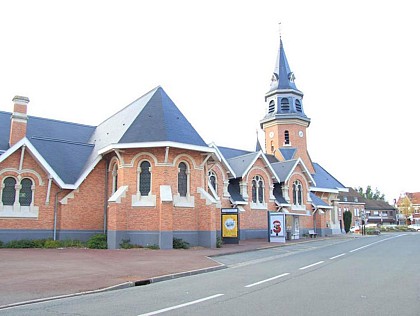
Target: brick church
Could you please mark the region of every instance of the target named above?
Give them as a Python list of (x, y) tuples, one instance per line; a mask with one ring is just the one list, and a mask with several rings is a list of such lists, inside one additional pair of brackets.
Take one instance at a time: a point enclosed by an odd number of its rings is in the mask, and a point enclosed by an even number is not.
[(342, 218), (338, 211), (338, 194), (348, 190), (321, 166), (311, 160), (307, 150), (307, 130), (311, 119), (305, 115), (303, 104), (303, 93), (297, 88), (281, 40), (269, 91), (265, 94), (266, 112), (259, 124), (265, 135), (265, 145), (261, 146), (258, 139), (255, 152), (206, 143), (161, 86), (148, 92), (97, 126), (91, 126), (28, 115), (29, 98), (21, 96), (14, 97), (13, 113), (0, 111), (0, 240), (6, 242), (11, 240), (51, 238), (57, 240), (74, 239), (85, 240), (97, 233), (107, 233), (108, 249), (118, 248), (123, 239), (129, 239), (133, 245), (157, 245), (162, 249), (170, 249), (174, 238), (181, 238), (194, 246), (215, 247), (217, 238), (221, 233), (221, 209), (238, 209), (240, 224), (240, 239), (268, 238), (268, 211), (284, 213), (290, 238), (300, 238), (312, 229), (322, 236), (342, 233)]

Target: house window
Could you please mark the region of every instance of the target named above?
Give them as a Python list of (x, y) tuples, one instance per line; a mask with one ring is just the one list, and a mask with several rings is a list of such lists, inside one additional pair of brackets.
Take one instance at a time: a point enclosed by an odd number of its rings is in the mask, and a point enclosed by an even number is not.
[(21, 188), (19, 194), (19, 204), (22, 206), (30, 206), (32, 202), (32, 180), (26, 178), (21, 181)]
[(215, 192), (217, 192), (217, 179), (216, 175), (214, 171), (209, 171), (208, 176), (209, 180), (209, 184), (214, 191)]
[(16, 193), (16, 181), (15, 179), (11, 177), (6, 177), (3, 184), (2, 197), (2, 201), (3, 205), (13, 205), (15, 201)]
[(281, 101), (281, 111), (289, 111), (290, 109), (289, 100), (286, 98), (282, 98)]
[(139, 187), (140, 195), (143, 196), (148, 196), (150, 192), (151, 186), (151, 174), (150, 170), (151, 164), (147, 161), (143, 161), (140, 165), (139, 183)]
[(289, 132), (287, 129), (284, 133), (284, 137), (285, 139), (284, 143), (287, 145), (290, 144), (290, 139)]
[(264, 203), (264, 185), (263, 180), (261, 176), (255, 176), (252, 181), (252, 202), (255, 203)]
[(296, 180), (293, 184), (293, 204), (296, 205), (303, 205), (303, 197), (302, 184), (299, 182), (301, 181)]
[(295, 100), (295, 103), (296, 111), (301, 112), (302, 112), (302, 108), (301, 103), (299, 100)]
[(178, 193), (179, 193), (181, 197), (186, 197), (188, 192), (188, 182), (187, 167), (186, 163), (182, 162), (181, 162), (178, 167)]
[(275, 103), (273, 100), (269, 102), (269, 106), (268, 111), (269, 114), (274, 112), (275, 110)]
[(113, 165), (112, 172), (112, 193), (115, 193), (117, 191), (118, 187), (118, 163), (116, 163)]

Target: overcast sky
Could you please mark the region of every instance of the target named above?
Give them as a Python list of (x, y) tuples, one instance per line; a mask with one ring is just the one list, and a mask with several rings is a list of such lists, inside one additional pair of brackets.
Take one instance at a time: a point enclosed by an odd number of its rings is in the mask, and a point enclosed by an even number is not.
[(278, 22), (282, 22), (282, 37), (289, 64), (296, 77), (295, 84), (304, 93), (303, 108), (311, 123), (307, 133), (310, 156), (346, 186), (378, 188), (390, 202), (402, 192), (420, 191), (419, 127), (420, 19), (416, 1), (289, 1), (181, 1), (42, 1), (1, 0), (0, 8), (0, 110), (10, 112), (13, 108), (12, 99), (16, 94), (30, 97), (28, 111), (30, 115), (91, 125), (96, 125), (158, 85), (162, 86), (206, 142), (253, 151), (256, 141), (256, 131), (265, 112), (264, 94), (268, 91), (279, 43)]

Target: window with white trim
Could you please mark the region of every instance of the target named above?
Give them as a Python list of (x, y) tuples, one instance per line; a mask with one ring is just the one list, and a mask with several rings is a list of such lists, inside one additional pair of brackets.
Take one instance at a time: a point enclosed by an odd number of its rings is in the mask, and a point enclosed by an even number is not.
[(302, 185), (300, 181), (296, 180), (293, 184), (293, 204), (296, 206), (303, 206), (303, 190)]
[(117, 191), (118, 187), (118, 163), (114, 163), (113, 167), (112, 168), (112, 193), (115, 193)]
[(156, 206), (156, 195), (152, 195), (152, 168), (151, 163), (147, 160), (143, 160), (138, 163), (137, 169), (137, 190), (136, 195), (132, 195), (132, 206)]
[(174, 205), (178, 207), (194, 207), (194, 196), (190, 196), (190, 172), (189, 165), (185, 162), (180, 162), (178, 165), (177, 185), (178, 193), (174, 197)]
[(208, 178), (209, 190), (217, 193), (217, 177), (215, 172), (211, 170), (211, 171), (208, 172)]
[(252, 179), (251, 188), (251, 200), (252, 198), (251, 208), (257, 208), (266, 209), (267, 205), (265, 202), (265, 188), (263, 179), (261, 176), (257, 175)]
[(22, 179), (8, 176), (2, 181), (0, 195), (1, 193), (0, 206), (0, 217), (10, 217), (31, 218), (38, 217), (38, 207), (34, 206), (34, 194), (35, 188), (33, 180), (26, 177)]
[(178, 192), (181, 197), (186, 197), (188, 192), (188, 178), (187, 167), (186, 163), (182, 162), (181, 162), (178, 167)]

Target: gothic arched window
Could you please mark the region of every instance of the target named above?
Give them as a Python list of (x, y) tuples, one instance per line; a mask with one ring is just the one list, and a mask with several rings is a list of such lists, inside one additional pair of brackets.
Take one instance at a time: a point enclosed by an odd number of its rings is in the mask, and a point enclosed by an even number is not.
[(12, 177), (8, 177), (4, 179), (3, 184), (2, 197), (2, 201), (3, 205), (13, 205), (15, 201), (16, 193), (16, 179)]
[(32, 202), (32, 180), (31, 180), (27, 178), (23, 178), (21, 182), (21, 186), (19, 194), (19, 204), (22, 206), (30, 206)]
[(187, 168), (187, 164), (183, 162), (181, 162), (178, 167), (178, 193), (179, 193), (181, 197), (186, 197), (188, 192), (188, 179)]
[(141, 196), (148, 196), (150, 192), (151, 188), (151, 174), (150, 170), (151, 164), (147, 161), (140, 162), (139, 186), (139, 189)]
[(263, 203), (264, 201), (264, 185), (262, 177), (257, 175), (257, 176), (254, 177), (252, 181), (252, 202), (255, 203)]
[(287, 129), (284, 133), (284, 144), (288, 145), (289, 143), (290, 145), (290, 139), (289, 132)]
[(302, 185), (300, 181), (296, 180), (293, 184), (293, 204), (296, 205), (303, 205), (303, 192)]

